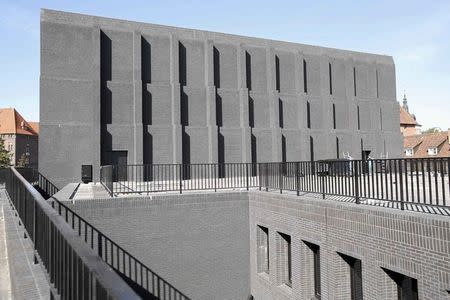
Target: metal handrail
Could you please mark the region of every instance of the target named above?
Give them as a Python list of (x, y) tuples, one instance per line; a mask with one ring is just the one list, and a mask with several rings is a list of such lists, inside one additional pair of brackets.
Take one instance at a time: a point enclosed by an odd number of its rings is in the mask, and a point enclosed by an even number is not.
[(171, 284), (148, 267), (138, 259), (103, 233), (98, 229), (66, 205), (52, 196), (51, 200), (52, 206), (59, 215), (63, 217), (65, 221), (82, 239), (87, 245), (97, 253), (99, 257), (117, 272), (123, 275), (141, 288), (141, 292), (151, 296), (160, 297), (167, 293), (174, 296), (174, 299), (185, 300), (191, 299)]
[[(117, 272), (127, 280), (133, 282), (133, 287), (142, 298), (153, 296), (159, 297), (167, 292), (181, 300), (189, 299), (187, 296), (177, 289), (167, 281), (153, 271), (134, 256), (124, 249), (70, 208), (55, 197), (51, 197), (59, 190), (50, 181), (37, 171), (37, 188), (51, 198), (48, 201), (52, 207), (78, 235), (98, 256)], [(136, 272), (139, 268), (141, 275), (133, 274), (132, 269)], [(126, 267), (123, 262), (128, 262)], [(115, 253), (115, 259), (112, 257)]]
[(241, 189), (258, 188), (262, 190), (296, 191), (298, 196), (300, 192), (321, 194), (323, 199), (327, 195), (352, 198), (356, 204), (366, 204), (406, 210), (434, 213), (450, 216), (450, 184), (449, 180), (450, 158), (435, 158), (415, 159), (405, 158), (400, 159), (338, 160), (283, 162), (255, 163), (158, 164), (148, 165), (110, 165), (101, 167), (100, 180), (111, 196), (130, 193), (179, 192), (197, 190)]
[(54, 297), (59, 295), (62, 299), (72, 298), (77, 299), (139, 299), (139, 297), (127, 283), (111, 268), (107, 264), (97, 257), (96, 253), (85, 244), (65, 221), (45, 200), (39, 193), (15, 168), (11, 167), (9, 176), (6, 180), (6, 189), (12, 206), (17, 212), (27, 234), (32, 240), (35, 251), (35, 262), (40, 261), (47, 270), (52, 287), (51, 291)]

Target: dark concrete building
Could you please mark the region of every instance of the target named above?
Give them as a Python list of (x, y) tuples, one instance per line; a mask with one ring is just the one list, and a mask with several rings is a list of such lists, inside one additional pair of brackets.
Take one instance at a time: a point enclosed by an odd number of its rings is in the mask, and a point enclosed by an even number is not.
[[(402, 153), (402, 141), (399, 129), (399, 107), (396, 101), (395, 69), (392, 57), (211, 32), (110, 19), (48, 10), (43, 10), (41, 16), (41, 114), (40, 171), (60, 186), (68, 182), (79, 181), (80, 164), (92, 164), (97, 173), (100, 165), (111, 164), (239, 162), (291, 161), (334, 158), (346, 155), (356, 158), (369, 155), (373, 157), (400, 157)], [(53, 147), (56, 139), (59, 146)]]

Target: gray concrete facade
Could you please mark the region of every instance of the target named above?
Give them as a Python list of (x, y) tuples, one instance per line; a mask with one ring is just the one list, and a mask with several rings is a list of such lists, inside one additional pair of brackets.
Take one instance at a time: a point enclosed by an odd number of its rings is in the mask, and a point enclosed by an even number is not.
[[(397, 299), (397, 285), (387, 273), (391, 271), (416, 279), (417, 283), (418, 299), (450, 299), (450, 222), (449, 217), (336, 201), (330, 196), (323, 200), (320, 195), (308, 194), (299, 196), (252, 190), (248, 192), (234, 192), (175, 194), (157, 194), (151, 196), (81, 200), (66, 202), (74, 210), (172, 284), (193, 299), (246, 299), (250, 292), (257, 300), (286, 299), (315, 299), (314, 269), (311, 243), (320, 248), (320, 273), (321, 299), (350, 299), (350, 269), (343, 256), (355, 258), (361, 262), (362, 298), (356, 299)], [(288, 275), (286, 249), (283, 235), (290, 238), (291, 285), (284, 284)], [(261, 252), (267, 242), (268, 250)], [(65, 200), (57, 194), (58, 200)]]
[(399, 109), (396, 101), (395, 68), (392, 57), (270, 40), (97, 17), (42, 9), (41, 17), (40, 138), (40, 171), (60, 187), (69, 182), (80, 181), (80, 164), (92, 164), (97, 173), (99, 165), (115, 163), (141, 164), (146, 163), (174, 163), (291, 161), (334, 158), (348, 152), (353, 158), (360, 158), (362, 150), (371, 151), (370, 155), (377, 158), (387, 154), (391, 157), (400, 157), (403, 149), (399, 129)]

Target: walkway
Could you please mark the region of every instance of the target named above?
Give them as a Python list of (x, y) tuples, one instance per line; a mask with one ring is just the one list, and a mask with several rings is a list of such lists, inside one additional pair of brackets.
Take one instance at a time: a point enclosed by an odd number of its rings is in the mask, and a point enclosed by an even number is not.
[(24, 238), (24, 227), (19, 225), (19, 220), (15, 215), (8, 201), (4, 188), (0, 186), (0, 282), (0, 299), (50, 299), (50, 288), (43, 269), (40, 265), (33, 263), (33, 249), (32, 244), (29, 238)]

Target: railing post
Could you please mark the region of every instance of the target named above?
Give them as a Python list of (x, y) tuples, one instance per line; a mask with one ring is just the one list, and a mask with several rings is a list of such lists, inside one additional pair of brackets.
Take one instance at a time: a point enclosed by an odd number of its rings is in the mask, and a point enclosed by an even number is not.
[(248, 167), (248, 163), (245, 163), (246, 167), (246, 188), (248, 192), (249, 189), (249, 176)]
[(283, 168), (282, 164), (284, 163), (279, 163), (279, 169), (278, 167), (279, 175), (279, 182), (280, 190), (280, 194), (282, 194), (283, 185), (282, 184), (283, 180), (282, 182), (282, 166)]
[(355, 160), (353, 161), (354, 165), (353, 167), (354, 177), (354, 186), (355, 198), (355, 202), (356, 204), (360, 204), (359, 189), (359, 165), (357, 160)]
[(296, 162), (295, 167), (295, 172), (296, 188), (297, 196), (299, 196), (299, 162)]
[(266, 177), (265, 175), (266, 179), (265, 177), (266, 185), (266, 192), (268, 191), (269, 181), (268, 177), (268, 173), (269, 163), (266, 163), (265, 165), (265, 169)]
[(217, 171), (219, 170), (215, 170), (218, 168), (218, 164), (214, 164), (214, 168), (213, 166), (214, 170), (214, 191), (217, 192)]
[(180, 164), (179, 167), (180, 165), (179, 172), (179, 178), (180, 182), (179, 187), (180, 194), (182, 194), (182, 187), (183, 173), (182, 166), (184, 165)]
[(324, 164), (323, 163), (319, 163), (317, 164), (321, 164), (321, 168), (316, 168), (321, 170), (322, 177), (321, 181), (322, 189), (322, 199), (325, 199), (326, 198), (325, 189), (325, 180), (326, 172), (324, 166)]
[[(404, 202), (403, 185), (403, 175), (402, 168), (403, 160), (397, 160), (399, 164), (398, 167), (399, 176), (400, 186), (399, 185), (400, 193), (400, 200), (401, 210), (404, 210)], [(431, 189), (431, 185), (429, 188)]]
[(39, 242), (39, 243), (42, 241), (37, 241), (36, 236), (37, 228), (38, 224), (37, 219), (37, 210), (36, 212), (37, 206), (37, 201), (33, 201), (34, 205), (33, 206), (33, 248), (34, 246), (33, 260), (34, 264), (36, 264), (38, 263), (36, 254), (37, 252), (36, 244)]
[(257, 164), (256, 162), (255, 165), (257, 168), (258, 180), (259, 188), (260, 192), (262, 188), (262, 176), (261, 171), (262, 173), (261, 167), (261, 163)]

